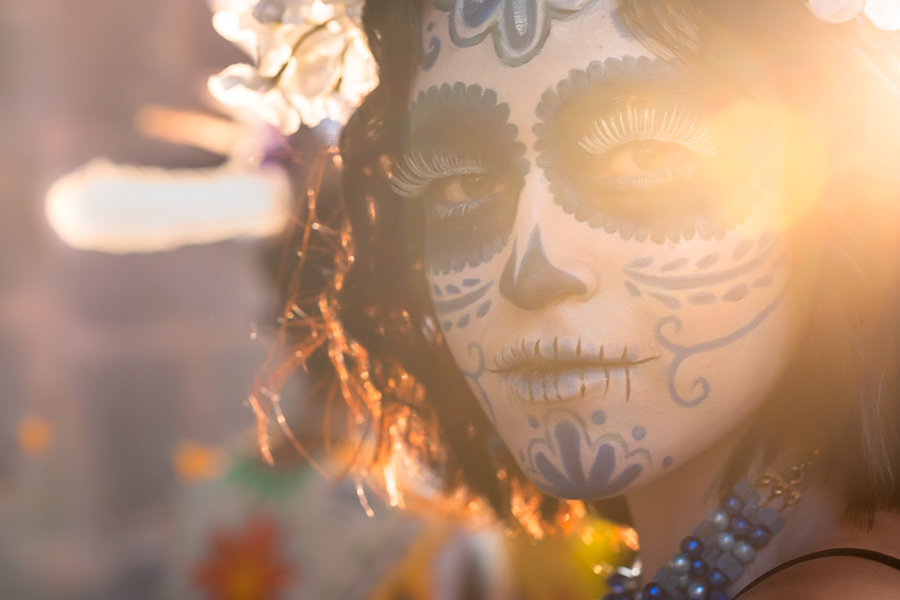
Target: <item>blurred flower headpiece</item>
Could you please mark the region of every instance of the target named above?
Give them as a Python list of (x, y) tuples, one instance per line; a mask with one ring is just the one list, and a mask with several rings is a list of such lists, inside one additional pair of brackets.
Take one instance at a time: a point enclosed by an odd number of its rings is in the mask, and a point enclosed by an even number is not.
[(247, 111), (279, 128), (283, 134), (292, 134), (303, 124), (314, 126), (326, 118), (344, 123), (365, 95), (377, 85), (376, 67), (361, 27), (360, 19), (364, 0), (210, 0), (214, 11), (213, 24), (218, 33), (247, 52), (257, 65), (233, 64), (209, 79), (209, 90), (218, 101), (231, 108)]
[(860, 16), (864, 16), (876, 27), (883, 30), (894, 31), (900, 30), (900, 0), (808, 0), (809, 7), (816, 17), (827, 22), (838, 23), (849, 21)]
[[(279, 128), (283, 134), (294, 133), (302, 123), (313, 127), (325, 118), (344, 123), (365, 95), (377, 85), (376, 68), (360, 24), (364, 0), (210, 0), (214, 10), (213, 23), (218, 32), (248, 53), (257, 65), (237, 63), (209, 79), (209, 90), (217, 100), (231, 108), (247, 111)], [(863, 15), (881, 30), (900, 30), (900, 0), (808, 0), (809, 7), (817, 18), (834, 23), (845, 22)]]

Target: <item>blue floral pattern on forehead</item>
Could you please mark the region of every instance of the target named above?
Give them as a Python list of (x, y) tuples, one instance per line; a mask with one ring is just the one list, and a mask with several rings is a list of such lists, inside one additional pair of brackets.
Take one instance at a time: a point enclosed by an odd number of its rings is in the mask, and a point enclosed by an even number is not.
[(450, 13), (450, 34), (452, 42), (459, 47), (475, 46), (491, 34), (497, 54), (506, 65), (515, 66), (525, 64), (538, 54), (549, 34), (551, 21), (579, 12), (594, 0), (433, 0), (436, 9)]

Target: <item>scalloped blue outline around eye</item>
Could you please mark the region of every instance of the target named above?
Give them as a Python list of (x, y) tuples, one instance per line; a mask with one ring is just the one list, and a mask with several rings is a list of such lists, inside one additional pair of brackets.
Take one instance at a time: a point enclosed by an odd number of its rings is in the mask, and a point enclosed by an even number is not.
[(611, 57), (603, 61), (592, 61), (585, 70), (573, 70), (553, 88), (546, 89), (535, 109), (539, 122), (532, 127), (536, 137), (534, 148), (539, 153), (535, 163), (543, 170), (556, 203), (580, 222), (586, 222), (592, 229), (602, 229), (608, 233), (618, 232), (623, 240), (652, 241), (659, 244), (669, 241), (676, 243), (684, 239), (691, 239), (696, 235), (705, 240), (722, 238), (726, 232), (745, 220), (750, 213), (753, 205), (761, 200), (764, 194), (758, 181), (754, 181), (747, 201), (732, 202), (703, 214), (684, 215), (674, 218), (666, 218), (648, 223), (640, 223), (605, 213), (602, 208), (581, 198), (564, 177), (557, 165), (555, 138), (558, 132), (553, 123), (565, 103), (588, 89), (610, 81), (624, 81), (635, 79), (643, 81), (672, 79), (673, 69), (662, 60), (645, 57), (624, 56), (620, 58)]
[(514, 186), (509, 190), (510, 216), (499, 230), (481, 239), (469, 241), (468, 248), (460, 248), (465, 240), (454, 240), (456, 247), (436, 248), (434, 232), (426, 228), (425, 255), (427, 267), (436, 275), (462, 271), (466, 266), (477, 266), (492, 259), (506, 244), (513, 225), (518, 202), (518, 197), (525, 175), (530, 171), (530, 162), (524, 158), (526, 145), (518, 140), (518, 128), (509, 121), (510, 110), (507, 103), (499, 103), (496, 91), (473, 84), (467, 86), (460, 81), (451, 85), (447, 83), (420, 91), (409, 111), (409, 125), (414, 147), (406, 151), (395, 164), (402, 165), (408, 153), (417, 151), (415, 145), (416, 132), (432, 124), (432, 120), (445, 116), (448, 110), (461, 108), (468, 114), (480, 114), (486, 122), (484, 126), (496, 140), (498, 145), (506, 155), (503, 159), (518, 173), (518, 187)]

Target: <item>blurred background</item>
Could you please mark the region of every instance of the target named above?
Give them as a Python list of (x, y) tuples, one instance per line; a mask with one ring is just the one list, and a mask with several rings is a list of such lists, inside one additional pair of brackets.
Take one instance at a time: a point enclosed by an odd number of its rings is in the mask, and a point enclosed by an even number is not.
[[(333, 485), (291, 452), (279, 457), (274, 470), (259, 461), (246, 394), (268, 349), (274, 325), (277, 263), (284, 242), (280, 234), (314, 151), (335, 139), (336, 127), (327, 123), (284, 139), (267, 126), (237, 121), (215, 104), (206, 91), (207, 77), (247, 57), (214, 32), (205, 0), (0, 0), (0, 575), (0, 599), (118, 599), (197, 598), (256, 600), (280, 598), (598, 598), (597, 565), (610, 561), (619, 541), (614, 530), (599, 523), (590, 539), (531, 542), (512, 547), (499, 530), (472, 531), (386, 507), (370, 495), (374, 517), (366, 516), (352, 481)], [(291, 420), (313, 436), (322, 421), (294, 407)]]

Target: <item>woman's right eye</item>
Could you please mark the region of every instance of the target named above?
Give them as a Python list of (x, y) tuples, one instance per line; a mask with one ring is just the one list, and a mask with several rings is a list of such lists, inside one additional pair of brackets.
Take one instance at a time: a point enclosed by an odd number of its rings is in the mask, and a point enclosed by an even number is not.
[(478, 200), (490, 196), (504, 194), (507, 190), (507, 186), (496, 177), (488, 173), (475, 173), (471, 174), (459, 175), (447, 177), (436, 183), (435, 200), (448, 204), (461, 204)]
[(484, 217), (502, 199), (507, 197), (508, 185), (505, 181), (489, 173), (472, 173), (444, 177), (435, 182), (429, 195), (432, 206), (431, 211), (437, 221), (446, 223), (470, 217)]
[(599, 165), (592, 177), (596, 184), (612, 190), (628, 193), (648, 193), (681, 186), (689, 182), (698, 166), (700, 157), (679, 144), (652, 140), (640, 140), (627, 143), (610, 151), (599, 159)]

